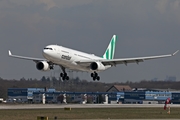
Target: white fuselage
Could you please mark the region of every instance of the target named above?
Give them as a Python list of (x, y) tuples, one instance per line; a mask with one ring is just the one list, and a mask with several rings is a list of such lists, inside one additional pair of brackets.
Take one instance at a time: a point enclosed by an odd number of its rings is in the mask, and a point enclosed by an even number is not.
[(55, 64), (68, 68), (72, 70), (83, 71), (92, 72), (92, 69), (91, 71), (90, 67), (84, 66), (82, 65), (78, 65), (75, 61), (88, 60), (94, 61), (98, 60), (103, 59), (103, 58), (96, 56), (95, 55), (82, 52), (75, 50), (60, 46), (56, 45), (49, 45), (45, 47), (43, 51), (43, 56), (49, 61), (53, 62)]

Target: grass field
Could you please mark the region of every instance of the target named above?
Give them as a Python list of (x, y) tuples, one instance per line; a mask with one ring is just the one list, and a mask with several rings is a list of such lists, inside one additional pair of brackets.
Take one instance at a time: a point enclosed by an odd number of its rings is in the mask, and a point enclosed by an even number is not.
[(14, 110), (0, 110), (0, 120), (36, 120), (37, 118), (37, 116), (48, 116), (49, 118), (49, 120), (54, 120), (55, 115), (57, 118), (57, 120), (64, 119), (180, 119), (180, 108), (171, 108), (171, 114), (167, 114), (167, 110), (163, 110), (163, 108), (73, 108), (71, 111), (65, 110), (61, 108), (62, 109), (26, 109), (18, 110), (20, 109)]

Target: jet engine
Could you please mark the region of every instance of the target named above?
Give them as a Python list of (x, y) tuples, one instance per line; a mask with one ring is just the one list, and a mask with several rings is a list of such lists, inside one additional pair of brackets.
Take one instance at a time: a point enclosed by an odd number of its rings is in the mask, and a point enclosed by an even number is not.
[(98, 71), (105, 70), (107, 68), (100, 62), (92, 62), (90, 65), (91, 70), (97, 70)]
[(50, 65), (45, 61), (41, 61), (36, 64), (36, 68), (39, 70), (46, 71), (50, 70)]

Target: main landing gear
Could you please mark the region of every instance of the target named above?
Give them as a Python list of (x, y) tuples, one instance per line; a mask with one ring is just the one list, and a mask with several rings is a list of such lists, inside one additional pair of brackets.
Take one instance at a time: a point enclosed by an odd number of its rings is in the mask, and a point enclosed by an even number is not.
[(95, 82), (96, 79), (97, 80), (98, 80), (99, 82), (100, 78), (96, 72), (92, 73), (91, 72), (91, 76)]
[(63, 72), (64, 73), (60, 73), (60, 78), (61, 76), (62, 80), (69, 80), (69, 75), (68, 77), (66, 71), (65, 73), (65, 69), (66, 68), (62, 67), (61, 68)]

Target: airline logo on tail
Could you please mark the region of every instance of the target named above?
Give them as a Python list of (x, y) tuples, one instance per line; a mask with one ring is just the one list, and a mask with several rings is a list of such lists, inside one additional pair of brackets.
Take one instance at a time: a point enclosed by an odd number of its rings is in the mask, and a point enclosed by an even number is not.
[(108, 46), (108, 47), (105, 52), (103, 56), (103, 58), (108, 59), (113, 59), (114, 57), (115, 50), (115, 46), (117, 38), (116, 34), (115, 36), (114, 34), (113, 36)]

